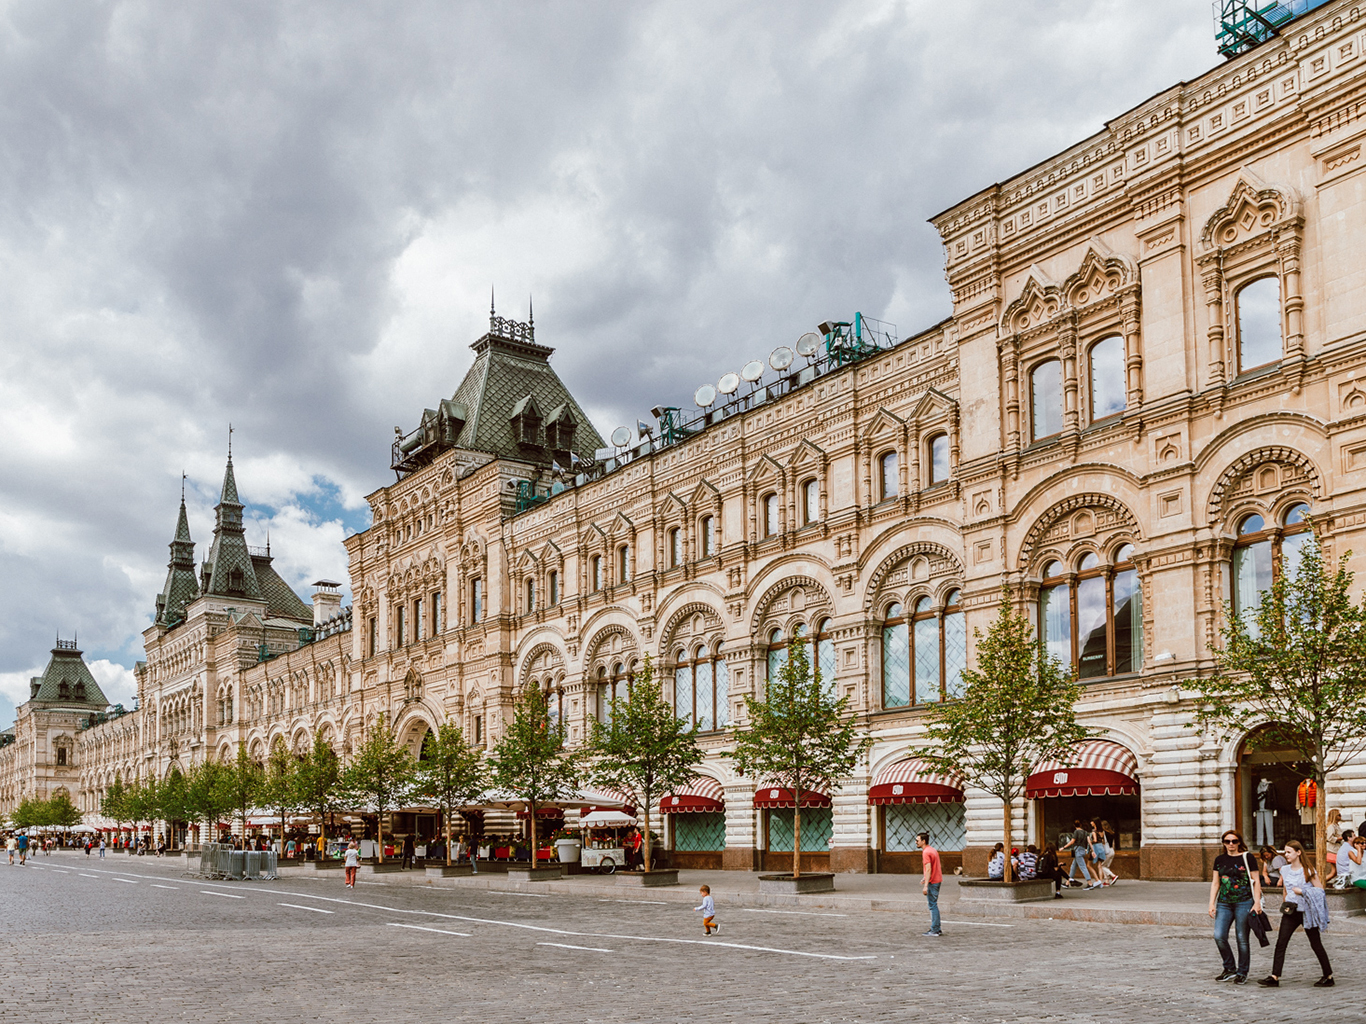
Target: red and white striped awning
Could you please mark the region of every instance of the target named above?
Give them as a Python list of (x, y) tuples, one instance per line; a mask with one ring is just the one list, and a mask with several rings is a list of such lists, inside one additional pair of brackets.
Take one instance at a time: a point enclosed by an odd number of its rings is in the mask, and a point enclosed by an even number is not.
[(960, 777), (937, 772), (917, 759), (911, 758), (896, 762), (882, 769), (875, 778), (868, 794), (869, 805), (919, 804), (924, 803), (960, 803), (964, 801), (964, 782)]
[(1137, 757), (1121, 744), (1105, 740), (1089, 740), (1078, 745), (1069, 756), (1040, 764), (1026, 781), (1026, 798), (1033, 799), (1051, 797), (1136, 795), (1139, 791), (1139, 784), (1136, 778), (1138, 767)]
[(723, 811), (725, 806), (724, 791), (720, 783), (713, 779), (697, 776), (686, 785), (663, 797), (659, 805), (660, 812), (665, 814), (676, 813), (713, 813)]
[(598, 800), (602, 802), (592, 804), (581, 809), (581, 815), (586, 815), (595, 811), (604, 810), (611, 810), (622, 811), (629, 815), (635, 815), (634, 797), (622, 791), (609, 788), (595, 786), (582, 792), (583, 797), (588, 800)]
[[(795, 808), (797, 804), (793, 789), (768, 782), (756, 789), (753, 806), (760, 809), (783, 808)], [(812, 807), (819, 808), (830, 807), (832, 803), (830, 796), (814, 790), (801, 789), (801, 804), (803, 808)]]

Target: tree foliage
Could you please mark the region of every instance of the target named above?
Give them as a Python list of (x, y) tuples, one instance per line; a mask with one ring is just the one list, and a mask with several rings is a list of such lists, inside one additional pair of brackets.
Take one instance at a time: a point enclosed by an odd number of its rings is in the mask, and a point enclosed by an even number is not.
[(655, 679), (652, 662), (648, 654), (625, 699), (613, 698), (610, 703), (610, 722), (593, 721), (587, 750), (590, 761), (589, 774), (595, 783), (632, 795), (644, 826), (644, 871), (650, 871), (652, 861), (651, 816), (655, 800), (671, 790), (687, 786), (703, 756), (696, 742), (697, 729), (677, 717), (673, 708), (664, 700), (660, 683)]
[(532, 865), (536, 863), (536, 811), (539, 807), (576, 792), (580, 784), (581, 768), (579, 755), (565, 748), (563, 731), (551, 725), (546, 697), (537, 686), (524, 688), (515, 706), (513, 722), (509, 723), (489, 759), (495, 783), (527, 804), (531, 825)]
[(262, 805), (271, 808), (277, 815), (280, 822), (282, 850), (288, 817), (300, 807), (297, 772), (298, 760), (286, 746), (282, 738), (277, 737), (270, 751), (261, 783), (260, 798)]
[(214, 829), (220, 821), (235, 808), (235, 796), (230, 782), (234, 771), (232, 765), (209, 759), (194, 765), (185, 780), (185, 820), (208, 821)]
[(63, 790), (48, 799), (42, 799), (30, 797), (23, 799), (9, 816), (10, 827), (23, 829), (53, 826), (71, 826), (81, 823), (82, 814), (71, 801), (68, 793)]
[(343, 786), (354, 798), (375, 808), (379, 818), (379, 860), (383, 862), (384, 840), (384, 817), (386, 810), (397, 806), (410, 795), (414, 778), (415, 763), (410, 750), (399, 742), (385, 715), (380, 715), (368, 732), (363, 742), (345, 771)]
[(130, 820), (128, 801), (128, 787), (122, 779), (121, 775), (116, 774), (115, 779), (107, 788), (100, 807), (101, 814), (121, 826), (124, 821)]
[(226, 796), (230, 801), (229, 806), (239, 817), (242, 833), (246, 834), (249, 811), (259, 800), (263, 790), (265, 778), (264, 768), (249, 756), (245, 743), (239, 742), (236, 757), (220, 783), (226, 790)]
[[(1075, 706), (1082, 692), (1072, 672), (1047, 653), (1026, 615), (1013, 609), (1011, 590), (1004, 588), (999, 614), (984, 636), (976, 629), (977, 667), (963, 672), (964, 689), (960, 698), (935, 706), (926, 732), (930, 749), (911, 748), (914, 755), (937, 770), (961, 776), (969, 785), (995, 795), (1003, 804), (1003, 841), (1007, 850), (1011, 848), (1011, 808), (1023, 794), (1028, 776), (1040, 762), (1064, 756), (1088, 734), (1076, 721)], [(1005, 879), (1010, 881), (1010, 861), (1007, 855)]]
[(313, 745), (298, 762), (295, 771), (295, 782), (298, 805), (319, 816), (321, 834), (325, 840), (327, 833), (327, 815), (340, 808), (342, 787), (342, 768), (338, 756), (320, 732), (315, 736)]
[(451, 825), (453, 815), (463, 806), (471, 805), (481, 800), (489, 785), (489, 771), (481, 751), (470, 746), (458, 724), (448, 719), (430, 737), (422, 759), (416, 765), (416, 790), (440, 808), (445, 823), (446, 863), (451, 865)]
[(1366, 598), (1354, 604), (1350, 595), (1354, 574), (1346, 567), (1351, 553), (1344, 553), (1335, 569), (1326, 564), (1316, 538), (1300, 546), (1298, 565), (1278, 573), (1256, 609), (1239, 614), (1226, 607), (1213, 676), (1190, 683), (1197, 689), (1197, 725), (1220, 732), (1249, 730), (1261, 726), (1260, 741), (1301, 751), (1305, 759), (1304, 769), (1317, 783), (1315, 842), (1317, 867), (1322, 877), (1326, 872), (1326, 776), (1345, 767), (1366, 752)]
[(734, 750), (727, 754), (742, 774), (762, 781), (770, 779), (794, 792), (794, 877), (800, 874), (802, 793), (816, 791), (829, 792), (851, 773), (873, 743), (870, 736), (859, 737), (847, 696), (836, 699), (822, 684), (819, 669), (811, 666), (807, 643), (794, 639), (776, 678), (769, 681), (763, 698), (745, 695), (746, 724), (736, 732)]

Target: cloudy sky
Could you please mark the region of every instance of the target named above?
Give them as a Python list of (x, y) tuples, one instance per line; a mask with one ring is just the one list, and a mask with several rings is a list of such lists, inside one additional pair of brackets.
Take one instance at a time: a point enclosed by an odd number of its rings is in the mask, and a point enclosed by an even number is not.
[(385, 484), (392, 431), (453, 391), (469, 364), (496, 285), (500, 313), (522, 319), (534, 294), (539, 341), (557, 348), (553, 363), (605, 435), (665, 399), (684, 404), (692, 389), (820, 323), (859, 310), (911, 333), (948, 313), (939, 245), (926, 217), (1078, 140), (1153, 93), (1217, 64), (1208, 0), (905, 0), (642, 3), (181, 3), (0, 0), (0, 724), (7, 724), (57, 635), (78, 637), (111, 699), (131, 701), (133, 665), (162, 580), (184, 471), (194, 538), (206, 553), (231, 421), (250, 543), (271, 542), (278, 568), (303, 591), (318, 576), (346, 579), (342, 537), (369, 524), (363, 495)]

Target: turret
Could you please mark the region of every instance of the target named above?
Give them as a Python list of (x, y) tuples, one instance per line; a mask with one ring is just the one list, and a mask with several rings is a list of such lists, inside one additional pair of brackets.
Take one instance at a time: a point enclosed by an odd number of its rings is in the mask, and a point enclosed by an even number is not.
[(195, 570), (194, 544), (190, 536), (183, 486), (176, 532), (170, 546), (171, 557), (168, 566), (168, 574), (162, 591), (157, 597), (156, 624), (169, 629), (184, 618), (186, 606), (198, 596), (199, 590)]

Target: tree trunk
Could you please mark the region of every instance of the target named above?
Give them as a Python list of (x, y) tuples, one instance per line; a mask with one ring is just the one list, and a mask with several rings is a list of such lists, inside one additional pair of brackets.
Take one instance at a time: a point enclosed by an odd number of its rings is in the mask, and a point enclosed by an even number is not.
[(1315, 862), (1321, 884), (1326, 887), (1327, 875), (1326, 822), (1326, 773), (1316, 767), (1315, 820)]
[(384, 839), (383, 816), (383, 806), (378, 807), (377, 821), (378, 839), (377, 850), (378, 864), (384, 864)]
[(794, 840), (793, 863), (793, 878), (800, 877), (801, 833), (801, 820), (800, 789), (799, 785), (795, 788), (794, 815)]
[(649, 802), (646, 799), (642, 817), (645, 828), (644, 837), (644, 853), (642, 865), (642, 871), (647, 873), (651, 870), (652, 856), (652, 848), (650, 827)]
[(446, 864), (449, 868), (453, 863), (451, 853), (451, 815), (449, 807), (443, 809), (445, 844)]
[(1003, 879), (1007, 882), (1012, 881), (1011, 851), (1012, 847), (1012, 809), (1011, 804), (1008, 800), (1003, 802), (1004, 809), (1003, 820), (1004, 866)]
[(531, 866), (534, 869), (537, 865), (537, 847), (536, 806), (534, 802), (530, 804), (530, 812), (529, 816), (530, 824), (530, 838), (531, 848), (530, 852)]

